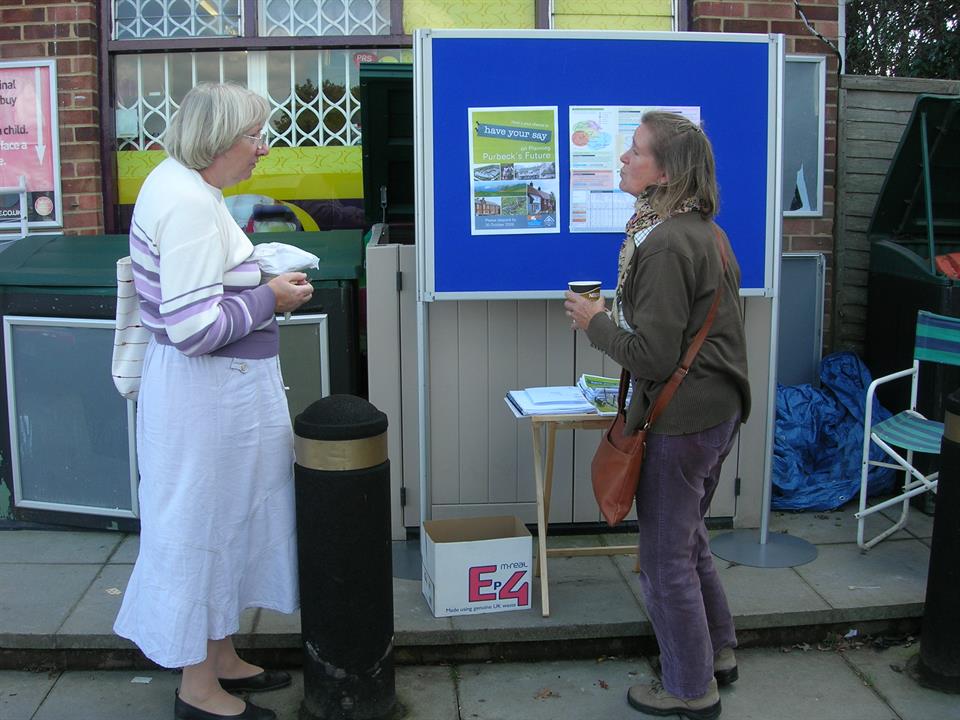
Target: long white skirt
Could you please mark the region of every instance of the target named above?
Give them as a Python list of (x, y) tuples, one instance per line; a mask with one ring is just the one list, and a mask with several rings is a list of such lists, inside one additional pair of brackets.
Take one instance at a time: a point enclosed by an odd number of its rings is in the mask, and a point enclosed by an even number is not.
[(298, 594), (293, 474), (293, 435), (277, 357), (257, 360), (204, 356), (190, 359), (172, 347), (151, 342), (146, 353), (137, 412), (137, 438), (141, 527), (139, 554), (113, 631), (137, 644), (146, 656), (163, 667), (184, 667), (205, 660), (207, 639), (222, 639), (238, 631), (241, 611), (253, 606), (289, 613), (298, 608)]

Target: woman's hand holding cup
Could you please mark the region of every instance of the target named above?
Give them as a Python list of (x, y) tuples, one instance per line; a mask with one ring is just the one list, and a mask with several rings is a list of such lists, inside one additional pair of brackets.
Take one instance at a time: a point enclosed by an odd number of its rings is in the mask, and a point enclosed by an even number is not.
[(572, 328), (582, 330), (586, 329), (594, 315), (605, 311), (605, 302), (600, 292), (601, 286), (601, 281), (570, 281), (568, 285), (568, 290), (565, 294), (565, 300), (564, 305), (567, 316), (571, 318)]

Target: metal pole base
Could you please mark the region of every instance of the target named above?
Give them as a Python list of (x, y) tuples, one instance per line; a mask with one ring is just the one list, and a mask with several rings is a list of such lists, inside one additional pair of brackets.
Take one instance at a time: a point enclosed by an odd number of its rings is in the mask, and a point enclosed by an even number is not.
[(808, 563), (817, 557), (817, 547), (802, 538), (782, 533), (767, 534), (766, 543), (760, 544), (759, 530), (736, 530), (711, 539), (710, 544), (712, 552), (722, 559), (742, 565), (765, 568), (774, 568), (791, 567)]

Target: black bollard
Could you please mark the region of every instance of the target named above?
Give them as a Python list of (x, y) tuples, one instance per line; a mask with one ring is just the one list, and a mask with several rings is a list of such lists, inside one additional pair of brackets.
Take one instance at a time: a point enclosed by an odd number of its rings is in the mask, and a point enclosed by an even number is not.
[(960, 693), (960, 572), (957, 560), (960, 556), (960, 389), (948, 396), (945, 402), (945, 430), (941, 445), (940, 466), (924, 611), (922, 621), (919, 659), (917, 665), (917, 678), (921, 685), (946, 692)]
[(296, 459), (295, 474), (302, 641), (304, 646), (304, 699), (300, 709), (300, 720), (379, 720), (397, 715), (393, 650), (392, 548), (390, 535), (389, 464), (387, 457), (387, 416), (364, 399), (348, 395), (332, 395), (313, 403), (294, 420)]

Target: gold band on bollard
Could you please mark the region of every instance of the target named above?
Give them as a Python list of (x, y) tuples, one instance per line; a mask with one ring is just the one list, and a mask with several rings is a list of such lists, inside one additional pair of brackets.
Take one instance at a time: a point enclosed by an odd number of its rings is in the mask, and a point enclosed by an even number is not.
[(944, 437), (953, 442), (960, 443), (960, 417), (948, 411), (945, 412), (944, 425)]
[(323, 471), (342, 471), (363, 469), (376, 466), (387, 460), (388, 454), (387, 432), (376, 436), (352, 440), (332, 441), (309, 439), (295, 435), (294, 439), (296, 463), (305, 468)]

